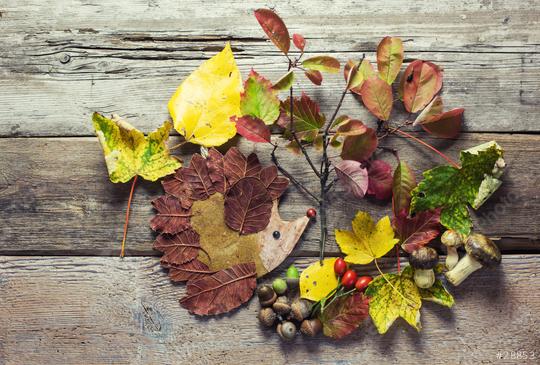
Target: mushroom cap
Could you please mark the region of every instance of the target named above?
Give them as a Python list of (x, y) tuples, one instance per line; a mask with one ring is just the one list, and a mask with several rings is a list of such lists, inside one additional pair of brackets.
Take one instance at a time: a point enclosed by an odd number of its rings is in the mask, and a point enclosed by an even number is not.
[(457, 232), (449, 229), (444, 232), (441, 237), (441, 241), (445, 246), (450, 247), (459, 247), (463, 245), (463, 240), (461, 235)]
[(422, 247), (410, 253), (409, 259), (409, 263), (415, 268), (424, 270), (431, 269), (438, 263), (439, 257), (437, 253), (433, 248), (427, 247)]
[(490, 239), (484, 235), (476, 233), (470, 235), (465, 243), (465, 249), (468, 254), (485, 266), (492, 266), (500, 263), (501, 259), (501, 254), (499, 249), (495, 243)]

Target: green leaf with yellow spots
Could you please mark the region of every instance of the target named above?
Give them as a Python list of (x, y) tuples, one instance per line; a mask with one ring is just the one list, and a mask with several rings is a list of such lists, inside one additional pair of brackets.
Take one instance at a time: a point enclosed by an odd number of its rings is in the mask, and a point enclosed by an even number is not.
[(423, 300), (429, 301), (451, 308), (454, 304), (454, 298), (447, 290), (439, 279), (436, 280), (432, 287), (425, 289), (419, 288), (420, 294)]
[(399, 240), (394, 237), (394, 232), (388, 215), (380, 219), (376, 225), (368, 213), (359, 211), (356, 215), (352, 222), (352, 231), (335, 229), (335, 234), (336, 240), (342, 252), (346, 254), (345, 261), (355, 264), (367, 264), (371, 262), (375, 259), (383, 256), (390, 251)]
[(172, 125), (168, 122), (145, 137), (143, 133), (132, 126), (127, 122), (118, 118), (109, 119), (98, 113), (94, 113), (92, 119), (95, 130), (103, 150), (110, 179), (113, 183), (126, 182), (138, 175), (146, 180), (153, 181), (172, 173), (181, 166), (180, 162), (170, 155), (166, 144)]
[(385, 334), (398, 317), (403, 318), (406, 322), (419, 331), (421, 328), (420, 318), (421, 296), (418, 288), (415, 284), (413, 278), (413, 271), (411, 266), (407, 266), (400, 274), (386, 274), (375, 278), (366, 289), (365, 294), (370, 298), (369, 313), (375, 326), (380, 334)]

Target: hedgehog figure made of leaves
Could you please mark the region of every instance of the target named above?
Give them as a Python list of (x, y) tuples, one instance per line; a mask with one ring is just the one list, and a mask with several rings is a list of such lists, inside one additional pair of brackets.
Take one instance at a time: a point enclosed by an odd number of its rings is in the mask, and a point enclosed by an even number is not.
[(163, 253), (160, 264), (168, 269), (170, 279), (175, 282), (187, 282), (187, 294), (180, 300), (180, 304), (192, 313), (199, 315), (213, 315), (231, 311), (250, 299), (256, 287), (256, 279), (273, 270), (290, 254), (309, 222), (309, 218), (305, 216), (290, 222), (281, 220), (278, 210), (278, 200), (288, 186), (289, 179), (279, 176), (276, 166), (262, 167), (256, 155), (252, 153), (247, 158), (235, 147), (231, 147), (224, 156), (215, 149), (210, 149), (206, 158), (197, 153), (193, 155), (189, 166), (178, 169), (175, 174), (162, 182), (166, 194), (154, 200), (152, 204), (157, 212), (151, 223), (151, 228), (158, 233), (153, 248)]

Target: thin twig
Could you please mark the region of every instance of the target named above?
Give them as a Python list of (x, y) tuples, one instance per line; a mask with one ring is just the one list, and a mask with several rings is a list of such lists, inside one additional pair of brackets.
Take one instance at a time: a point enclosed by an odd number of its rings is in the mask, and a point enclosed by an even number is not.
[(454, 167), (459, 169), (460, 167), (457, 163), (443, 153), (438, 150), (434, 147), (423, 141), (406, 132), (399, 130), (395, 130), (395, 133), (397, 133), (403, 136), (414, 140), (419, 143), (435, 152)]
[(125, 251), (125, 244), (127, 236), (128, 225), (130, 213), (130, 208), (134, 191), (136, 184), (138, 176), (137, 174), (133, 179), (129, 196), (128, 201), (126, 214), (124, 226), (123, 237), (121, 248), (120, 257), (124, 257)]

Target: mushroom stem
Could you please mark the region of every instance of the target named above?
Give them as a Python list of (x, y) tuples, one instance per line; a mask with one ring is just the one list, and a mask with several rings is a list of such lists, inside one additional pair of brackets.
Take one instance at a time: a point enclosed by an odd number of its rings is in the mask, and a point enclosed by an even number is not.
[(445, 263), (448, 269), (448, 270), (452, 270), (457, 264), (459, 260), (459, 256), (456, 247), (453, 247), (447, 246), (447, 255)]
[(419, 288), (423, 288), (425, 289), (429, 288), (434, 285), (435, 279), (435, 275), (433, 269), (415, 269), (414, 274), (414, 280), (416, 284)]
[(482, 267), (481, 263), (468, 254), (466, 254), (457, 264), (454, 268), (446, 273), (446, 276), (449, 282), (455, 286), (457, 286), (461, 283), (471, 274)]

